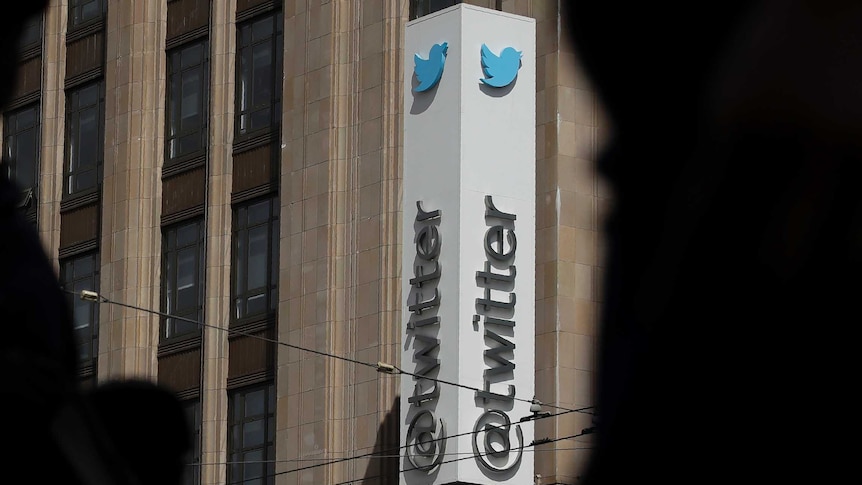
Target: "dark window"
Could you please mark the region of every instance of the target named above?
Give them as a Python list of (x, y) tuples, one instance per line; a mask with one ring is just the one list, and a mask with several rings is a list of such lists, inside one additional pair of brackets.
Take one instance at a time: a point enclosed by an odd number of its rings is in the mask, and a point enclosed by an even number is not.
[(19, 52), (23, 52), (37, 47), (41, 44), (42, 32), (42, 17), (41, 12), (27, 19), (24, 24), (19, 39)]
[(277, 304), (277, 296), (279, 232), (278, 213), (279, 209), (277, 197), (249, 203), (234, 208), (232, 261), (233, 279), (233, 319), (237, 320), (252, 316), (274, 312)]
[(4, 137), (3, 166), (6, 176), (17, 184), (24, 193), (21, 198), (21, 203), (26, 206), (35, 206), (35, 190), (38, 185), (39, 171), (39, 105), (35, 104), (6, 114), (4, 122)]
[(69, 22), (72, 28), (86, 24), (97, 19), (102, 19), (104, 12), (104, 0), (70, 0), (69, 5)]
[(67, 98), (67, 115), (66, 119), (67, 139), (65, 175), (65, 190), (67, 195), (75, 194), (96, 188), (99, 184), (103, 153), (102, 102), (102, 82), (97, 82), (69, 91)]
[(410, 5), (411, 12), (410, 13), (410, 18), (415, 19), (423, 16), (463, 2), (459, 0), (411, 0)]
[[(203, 274), (203, 242), (202, 225), (199, 220), (176, 225), (165, 230), (163, 236), (163, 266), (162, 273), (163, 295), (163, 311), (173, 316), (183, 317), (197, 321), (201, 321), (203, 294), (202, 286)], [(173, 318), (163, 318), (162, 339), (170, 339), (199, 332), (197, 324)]]
[[(68, 296), (73, 316), (73, 324), (77, 347), (78, 362), (85, 367), (93, 364), (98, 354), (98, 304), (83, 300), (78, 296), (69, 294)], [(99, 291), (99, 259), (97, 254), (89, 254), (68, 259), (61, 261), (61, 272), (60, 276), (64, 289), (74, 292), (79, 296), (82, 290)]]
[(237, 29), (237, 91), (236, 98), (237, 106), (236, 131), (237, 135), (243, 135), (274, 126), (279, 123), (281, 115), (281, 101), (283, 62), (283, 14), (279, 12), (240, 23)]
[(272, 384), (265, 386), (231, 392), (229, 404), (229, 447), (228, 484), (272, 484), (274, 480), (274, 454), (273, 443), (275, 422), (273, 412), (275, 405), (275, 394)]
[(187, 458), (182, 483), (184, 485), (197, 485), (200, 483), (201, 431), (201, 412), (199, 400), (191, 400), (183, 403), (183, 407), (185, 412), (187, 422), (190, 428), (192, 444), (192, 448)]
[(167, 159), (172, 160), (202, 151), (206, 145), (206, 125), (207, 47), (207, 42), (203, 40), (176, 48), (168, 54), (168, 75), (167, 110), (168, 122)]

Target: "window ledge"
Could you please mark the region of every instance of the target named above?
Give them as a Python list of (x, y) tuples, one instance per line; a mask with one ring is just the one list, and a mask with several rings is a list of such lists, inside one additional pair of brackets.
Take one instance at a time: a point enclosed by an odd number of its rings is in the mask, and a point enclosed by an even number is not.
[(64, 89), (70, 89), (99, 78), (103, 76), (103, 69), (102, 65), (100, 65), (71, 77), (67, 77), (64, 81)]
[(194, 41), (198, 39), (207, 37), (209, 33), (209, 25), (204, 25), (193, 30), (181, 34), (166, 40), (165, 50), (168, 51), (178, 47), (185, 43)]
[(275, 328), (277, 320), (277, 316), (276, 313), (270, 313), (266, 314), (258, 315), (236, 321), (232, 321), (229, 326), (229, 339), (237, 338), (245, 336), (232, 332), (253, 333), (257, 333), (264, 330)]
[(236, 24), (250, 19), (258, 15), (277, 9), (281, 7), (281, 0), (270, 0), (237, 12), (236, 17)]
[(82, 207), (94, 204), (100, 200), (101, 196), (100, 184), (94, 188), (74, 194), (66, 195), (60, 204), (60, 212), (63, 213)]
[(260, 147), (274, 142), (278, 133), (278, 126), (272, 126), (250, 134), (236, 135), (233, 145), (233, 153), (234, 155)]
[[(201, 332), (196, 332), (160, 341), (158, 350), (157, 357), (161, 357), (195, 349), (201, 347), (202, 337)], [(160, 332), (161, 330), (161, 323), (160, 325)]]
[(206, 151), (188, 155), (172, 160), (165, 162), (162, 171), (162, 178), (163, 180), (177, 174), (196, 168), (200, 167), (205, 165), (206, 157)]
[(104, 16), (86, 22), (80, 25), (74, 26), (70, 26), (66, 36), (66, 42), (67, 44), (104, 30), (105, 24)]
[(234, 377), (229, 377), (227, 381), (227, 389), (231, 390), (256, 384), (265, 383), (273, 380), (275, 376), (275, 372), (274, 369), (269, 369), (245, 375)]
[(18, 62), (21, 63), (42, 55), (42, 43), (40, 42), (20, 49), (18, 53)]

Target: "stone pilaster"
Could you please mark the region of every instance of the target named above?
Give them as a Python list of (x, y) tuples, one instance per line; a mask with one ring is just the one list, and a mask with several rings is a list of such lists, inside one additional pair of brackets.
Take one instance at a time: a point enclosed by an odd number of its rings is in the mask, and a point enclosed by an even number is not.
[(55, 272), (59, 273), (58, 251), (60, 242), (60, 202), (62, 197), (65, 129), (65, 95), (64, 88), (66, 45), (65, 41), (68, 6), (66, 0), (55, 0), (50, 2), (45, 11), (44, 20), (42, 60), (41, 119), (41, 147), (39, 175), (39, 187), (37, 195), (38, 211), (37, 225), (41, 241), (52, 262)]
[[(230, 318), (231, 213), (232, 151), (234, 127), (235, 66), (236, 35), (234, 27), (236, 0), (227, 0), (212, 3), (210, 38), (210, 95), (209, 110), (208, 175), (207, 179), (205, 301), (204, 317), (207, 323), (227, 328)], [(228, 332), (206, 326), (203, 331), (203, 353), (204, 357), (202, 399), (202, 440), (201, 463), (221, 463), (227, 461), (227, 433), (228, 403), (226, 390), (228, 371)], [(203, 466), (201, 472), (201, 484), (222, 484), (226, 482), (226, 466)]]
[[(101, 268), (101, 292), (110, 299), (142, 307), (156, 309), (160, 308), (161, 194), (161, 171), (164, 149), (165, 42), (166, 6), (164, 0), (109, 1), (106, 30), (107, 42), (106, 50), (105, 149), (102, 213)], [(156, 354), (159, 322), (158, 316), (117, 306), (103, 305), (100, 314), (101, 331), (98, 374), (100, 380), (136, 377), (154, 380), (157, 372)]]

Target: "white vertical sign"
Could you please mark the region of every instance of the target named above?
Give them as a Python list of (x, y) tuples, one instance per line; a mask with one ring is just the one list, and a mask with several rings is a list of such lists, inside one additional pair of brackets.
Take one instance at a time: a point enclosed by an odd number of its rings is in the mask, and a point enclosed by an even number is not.
[[(533, 483), (533, 458), (522, 450), (533, 440), (533, 423), (519, 420), (530, 415), (528, 403), (517, 400), (534, 396), (535, 268), (535, 20), (463, 4), (418, 19), (407, 24), (405, 46), (403, 282), (402, 369), (415, 375), (402, 377), (401, 393), (402, 485), (444, 484)], [(472, 390), (443, 383), (437, 380), (463, 384)]]

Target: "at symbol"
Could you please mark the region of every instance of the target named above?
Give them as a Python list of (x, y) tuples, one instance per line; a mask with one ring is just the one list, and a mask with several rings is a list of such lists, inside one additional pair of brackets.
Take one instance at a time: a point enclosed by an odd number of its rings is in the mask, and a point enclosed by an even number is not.
[[(511, 422), (507, 414), (498, 410), (488, 410), (477, 419), (473, 433), (473, 445), (474, 455), (481, 465), (491, 472), (504, 472), (518, 467), (522, 458), (524, 446), (522, 430), (520, 425), (515, 426), (518, 444), (515, 448), (517, 453), (513, 460), (507, 458), (513, 449), (510, 438)], [(480, 435), (484, 435), (483, 444), (481, 451), (479, 444)]]
[(408, 428), (405, 453), (408, 460), (415, 469), (429, 472), (439, 465), (445, 455), (446, 441), (445, 425), (443, 419), (439, 419), (440, 430), (437, 434), (437, 427), (438, 421), (431, 411), (425, 410), (414, 417)]
[(416, 236), (416, 252), (418, 257), (424, 260), (429, 261), (436, 259), (439, 256), (441, 243), (437, 227), (432, 225), (427, 225), (420, 230)]

